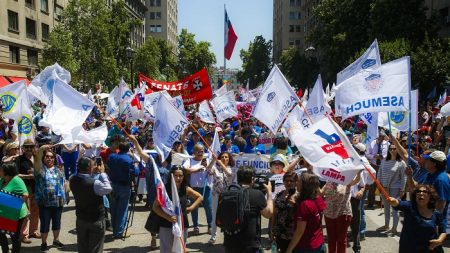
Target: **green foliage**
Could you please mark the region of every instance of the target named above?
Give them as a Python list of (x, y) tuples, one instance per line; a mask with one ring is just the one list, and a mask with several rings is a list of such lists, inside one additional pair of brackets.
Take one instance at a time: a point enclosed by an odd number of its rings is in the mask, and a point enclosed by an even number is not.
[(176, 67), (176, 60), (174, 55), (172, 46), (165, 41), (166, 40), (158, 39), (156, 42), (159, 48), (161, 59), (159, 65), (159, 69), (161, 73), (161, 80), (168, 81), (174, 81), (178, 79), (176, 73), (175, 69)]
[(270, 71), (272, 63), (271, 60), (272, 44), (272, 40), (266, 41), (262, 35), (255, 37), (254, 41), (250, 43), (248, 50), (241, 49), (240, 53), (240, 57), (243, 63), (242, 66), (243, 70), (237, 73), (237, 77), (238, 81), (242, 83), (250, 82), (250, 88), (254, 88), (263, 82), (264, 82)]
[(216, 63), (216, 58), (214, 53), (210, 51), (210, 43), (202, 41), (197, 43), (195, 40), (195, 35), (190, 33), (186, 29), (182, 29), (181, 33), (178, 37), (178, 62), (177, 66), (178, 72), (178, 77), (182, 78), (192, 73), (196, 72), (205, 67), (209, 69)]
[(318, 74), (319, 74), (319, 70), (316, 58), (310, 57), (306, 57), (303, 52), (298, 49), (294, 47), (288, 49), (283, 51), (280, 61), (282, 65), (281, 64), (281, 69), (283, 73), (286, 77), (292, 86), (297, 88), (302, 87), (302, 88), (309, 87), (313, 85)]
[(161, 54), (160, 49), (158, 45), (157, 40), (151, 37), (148, 37), (144, 44), (136, 52), (134, 60), (135, 70), (136, 73), (140, 72), (147, 76), (148, 76), (154, 79), (159, 79), (160, 75), (160, 70), (159, 68), (161, 60)]

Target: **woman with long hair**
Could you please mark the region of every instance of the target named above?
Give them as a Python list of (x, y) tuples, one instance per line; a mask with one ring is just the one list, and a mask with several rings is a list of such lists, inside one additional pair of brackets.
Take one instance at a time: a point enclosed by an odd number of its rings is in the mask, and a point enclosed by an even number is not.
[(446, 237), (445, 225), (445, 219), (436, 208), (436, 203), (439, 198), (434, 188), (429, 185), (417, 185), (412, 193), (411, 201), (402, 201), (390, 196), (389, 203), (394, 209), (403, 211), (404, 215), (404, 221), (401, 233), (399, 245), (399, 253), (405, 253), (444, 252), (442, 246), (443, 243)]
[[(406, 165), (398, 153), (395, 145), (390, 143), (389, 147), (389, 151), (385, 159), (382, 160), (377, 174), (378, 179), (382, 185), (387, 191), (391, 197), (399, 198), (403, 195), (403, 191), (405, 187), (406, 183), (406, 177), (405, 173)], [(393, 235), (397, 235), (397, 227), (399, 222), (399, 218), (398, 211), (394, 209), (392, 211), (393, 221), (393, 225), (391, 230), (389, 231), (390, 216), (391, 214), (391, 208), (388, 202), (385, 198), (382, 198), (383, 203), (384, 207), (385, 225), (377, 229), (377, 231), (382, 232), (388, 231)]]
[[(180, 201), (181, 209), (183, 216), (184, 233), (183, 238), (184, 243), (186, 243), (187, 237), (187, 229), (189, 225), (187, 214), (196, 209), (200, 205), (203, 200), (201, 194), (195, 191), (190, 187), (188, 186), (186, 170), (180, 165), (174, 165), (171, 169), (169, 176), (173, 176), (177, 188)], [(160, 245), (160, 253), (172, 253), (173, 242), (175, 239), (172, 233), (172, 224), (177, 221), (177, 217), (169, 215), (163, 211), (157, 199), (153, 203), (153, 211), (155, 211), (157, 215), (161, 217), (159, 222), (160, 227), (159, 231)], [(172, 198), (172, 181), (170, 178), (165, 186), (169, 198)], [(195, 200), (188, 208), (187, 202), (187, 197), (189, 197)]]
[(303, 172), (300, 177), (297, 184), (297, 190), (299, 193), (296, 201), (297, 203), (297, 209), (294, 216), (295, 228), (292, 238), (287, 248), (286, 253), (296, 252), (297, 253), (318, 253), (324, 251), (324, 240), (322, 228), (322, 214), (326, 206), (326, 204), (320, 194), (320, 182), (318, 176), (317, 176), (310, 172)]
[(213, 176), (214, 178), (212, 196), (212, 214), (211, 233), (211, 237), (207, 244), (211, 244), (210, 245), (214, 244), (216, 240), (216, 236), (217, 226), (215, 222), (218, 204), (219, 197), (222, 192), (225, 191), (228, 186), (232, 184), (233, 174), (236, 175), (236, 169), (233, 168), (235, 164), (232, 155), (226, 151), (219, 154), (217, 162), (217, 165), (213, 167)]

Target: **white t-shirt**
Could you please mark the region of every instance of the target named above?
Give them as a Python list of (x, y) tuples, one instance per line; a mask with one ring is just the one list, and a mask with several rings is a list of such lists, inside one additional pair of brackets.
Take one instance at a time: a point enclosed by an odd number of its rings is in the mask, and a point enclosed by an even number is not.
[[(191, 174), (190, 177), (190, 186), (193, 187), (201, 188), (205, 186), (205, 180), (207, 180), (206, 183), (208, 187), (212, 187), (213, 183), (213, 176), (207, 174), (209, 173), (205, 170), (207, 169), (203, 169), (199, 171)], [(199, 161), (192, 159), (189, 160), (189, 166), (187, 167), (194, 168), (200, 168), (205, 166), (201, 165), (201, 160)], [(207, 158), (208, 164), (210, 163), (210, 162)]]

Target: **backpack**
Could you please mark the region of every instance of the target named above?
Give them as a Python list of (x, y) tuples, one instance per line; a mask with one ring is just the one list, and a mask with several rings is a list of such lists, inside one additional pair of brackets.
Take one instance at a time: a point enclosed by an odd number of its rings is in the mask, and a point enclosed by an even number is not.
[(248, 190), (236, 184), (234, 184), (229, 186), (226, 190), (219, 195), (218, 207), (216, 217), (216, 225), (221, 228), (224, 233), (228, 235), (234, 235), (239, 233), (244, 226), (245, 221), (244, 219), (246, 212), (250, 211), (250, 206)]

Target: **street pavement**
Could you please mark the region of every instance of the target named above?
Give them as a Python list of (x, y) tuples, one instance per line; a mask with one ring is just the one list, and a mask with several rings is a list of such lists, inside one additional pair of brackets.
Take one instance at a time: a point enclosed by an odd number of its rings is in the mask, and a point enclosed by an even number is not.
[[(150, 251), (150, 234), (143, 228), (150, 211), (141, 203), (137, 203), (133, 225), (129, 230), (131, 237), (124, 240), (113, 240), (111, 232), (107, 231), (104, 248), (104, 252), (127, 252), (132, 253), (159, 252), (159, 249)], [(361, 242), (363, 253), (389, 253), (398, 252), (398, 246), (399, 236), (393, 237), (374, 231), (379, 227), (384, 225), (384, 220), (383, 209), (366, 210), (367, 220), (367, 227), (366, 240)], [(60, 239), (66, 246), (62, 249), (50, 248), (49, 252), (77, 252), (77, 244), (75, 226), (75, 210), (73, 198), (65, 208), (62, 217), (62, 226)], [(200, 252), (223, 253), (223, 235), (219, 233), (216, 244), (208, 247), (207, 243), (210, 237), (207, 233), (206, 220), (204, 211), (201, 207), (199, 211), (200, 221), (204, 225), (200, 227), (200, 235), (194, 236), (189, 235), (187, 247), (189, 252)], [(40, 252), (40, 239), (32, 239), (32, 244), (22, 244), (22, 252), (29, 253)], [(266, 247), (265, 252), (270, 252), (270, 244), (267, 234), (267, 229), (268, 219), (262, 219), (263, 235), (263, 242)], [(450, 244), (448, 239), (444, 251), (450, 253)], [(50, 232), (47, 244), (51, 245), (53, 238)], [(347, 248), (347, 252), (353, 252), (351, 248)], [(401, 224), (399, 224), (398, 231), (401, 231)], [(325, 227), (323, 232), (326, 233)]]

